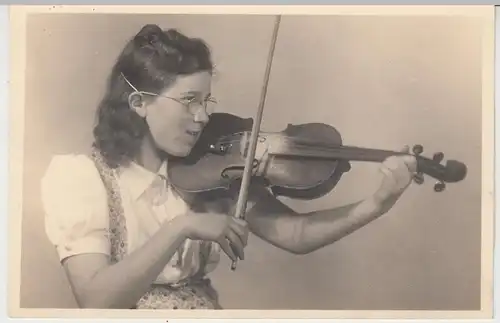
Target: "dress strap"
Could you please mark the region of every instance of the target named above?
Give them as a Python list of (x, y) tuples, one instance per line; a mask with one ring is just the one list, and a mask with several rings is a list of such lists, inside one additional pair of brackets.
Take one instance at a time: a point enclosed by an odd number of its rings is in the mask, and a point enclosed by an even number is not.
[(91, 156), (101, 177), (106, 189), (108, 197), (109, 221), (109, 233), (108, 231), (111, 247), (111, 260), (115, 263), (122, 260), (127, 251), (127, 235), (126, 220), (124, 215), (120, 193), (116, 178), (116, 170), (110, 168), (105, 162), (100, 152), (95, 148), (93, 148)]

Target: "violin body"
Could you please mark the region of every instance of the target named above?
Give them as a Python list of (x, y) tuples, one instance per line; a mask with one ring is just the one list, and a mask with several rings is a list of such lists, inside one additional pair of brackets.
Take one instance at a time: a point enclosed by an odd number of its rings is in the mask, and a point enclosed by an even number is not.
[[(259, 132), (253, 165), (251, 171), (252, 180), (263, 184), (272, 190), (276, 196), (283, 196), (299, 199), (315, 199), (330, 193), (341, 179), (342, 175), (351, 169), (350, 161), (383, 162), (387, 157), (406, 153), (385, 150), (344, 146), (341, 135), (334, 127), (320, 123), (306, 123), (295, 125), (290, 124), (280, 132)], [(169, 161), (168, 174), (171, 183), (180, 192), (190, 194), (214, 194), (221, 197), (235, 185), (239, 184), (243, 176), (253, 121), (230, 114), (221, 113), (212, 115), (199, 140), (189, 156)], [(420, 156), (422, 148), (417, 145), (414, 149), (418, 167), (417, 184), (422, 182), (424, 173), (433, 177), (439, 181), (435, 187), (435, 191), (443, 191), (445, 182), (457, 182), (463, 179), (466, 173), (465, 165), (457, 161), (448, 161), (446, 165), (442, 165), (443, 153), (438, 153), (431, 159)]]
[[(320, 197), (330, 192), (341, 178), (342, 174), (350, 170), (350, 165), (348, 161), (304, 156), (309, 147), (292, 147), (295, 141), (315, 142), (321, 139), (324, 144), (339, 146), (343, 143), (340, 133), (334, 128), (320, 123), (309, 123), (311, 124), (289, 125), (283, 131), (271, 133), (261, 132), (258, 141), (257, 155), (262, 150), (271, 150), (265, 163), (256, 156), (253, 173), (252, 180), (260, 182), (272, 190), (274, 194), (299, 199), (312, 199)], [(202, 134), (199, 142), (187, 158), (169, 163), (168, 174), (169, 178), (177, 190), (187, 193), (203, 193), (227, 191), (234, 184), (239, 182), (243, 176), (246, 154), (252, 123), (252, 119), (244, 119), (228, 114), (214, 114), (211, 120)], [(221, 133), (221, 129), (228, 129), (229, 132)]]

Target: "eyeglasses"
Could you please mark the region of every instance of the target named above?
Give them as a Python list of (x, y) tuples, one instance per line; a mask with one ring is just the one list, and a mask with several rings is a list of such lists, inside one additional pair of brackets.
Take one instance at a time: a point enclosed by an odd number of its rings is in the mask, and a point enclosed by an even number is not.
[(186, 107), (193, 116), (197, 115), (203, 108), (207, 115), (211, 115), (214, 111), (217, 104), (216, 98), (210, 97), (203, 100), (199, 100), (199, 98), (194, 97), (181, 99), (170, 97), (155, 93), (144, 91), (140, 91), (135, 88), (121, 72), (122, 76), (129, 86), (136, 92), (143, 95), (147, 95), (165, 98), (176, 102)]

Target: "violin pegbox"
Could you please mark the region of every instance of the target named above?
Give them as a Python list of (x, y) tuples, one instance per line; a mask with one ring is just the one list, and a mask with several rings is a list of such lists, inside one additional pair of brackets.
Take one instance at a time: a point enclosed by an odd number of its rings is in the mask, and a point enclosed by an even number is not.
[(424, 151), (422, 145), (415, 145), (412, 150), (414, 155), (417, 159), (417, 172), (414, 176), (414, 181), (418, 184), (422, 184), (424, 181), (424, 174), (426, 174), (438, 180), (437, 181), (434, 186), (434, 192), (441, 192), (445, 190), (446, 186), (445, 182), (457, 182), (462, 180), (465, 178), (467, 171), (467, 167), (461, 162), (453, 160), (448, 160), (443, 166), (442, 162), (444, 158), (444, 152), (438, 152), (434, 153), (432, 158), (427, 158), (421, 155)]
[[(434, 191), (437, 192), (441, 192), (445, 190), (446, 186), (443, 180), (439, 180), (438, 182), (434, 184)], [(433, 156), (432, 160), (435, 162), (440, 164), (444, 158), (444, 153), (440, 152), (437, 152), (433, 154)]]

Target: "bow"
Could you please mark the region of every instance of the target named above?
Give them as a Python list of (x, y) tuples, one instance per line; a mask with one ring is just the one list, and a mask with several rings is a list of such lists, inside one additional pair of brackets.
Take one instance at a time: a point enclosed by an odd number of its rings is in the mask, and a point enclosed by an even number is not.
[[(269, 79), (273, 57), (281, 18), (280, 14), (276, 18), (266, 67), (260, 101), (252, 128), (249, 140), (250, 143), (245, 161), (245, 165), (243, 174), (234, 216), (237, 218), (244, 218), (244, 213), (247, 207), (248, 191), (251, 178), (251, 173), (255, 156), (258, 135), (259, 135), (263, 112), (266, 98)], [(233, 261), (231, 268), (232, 270), (236, 270), (236, 261)]]

